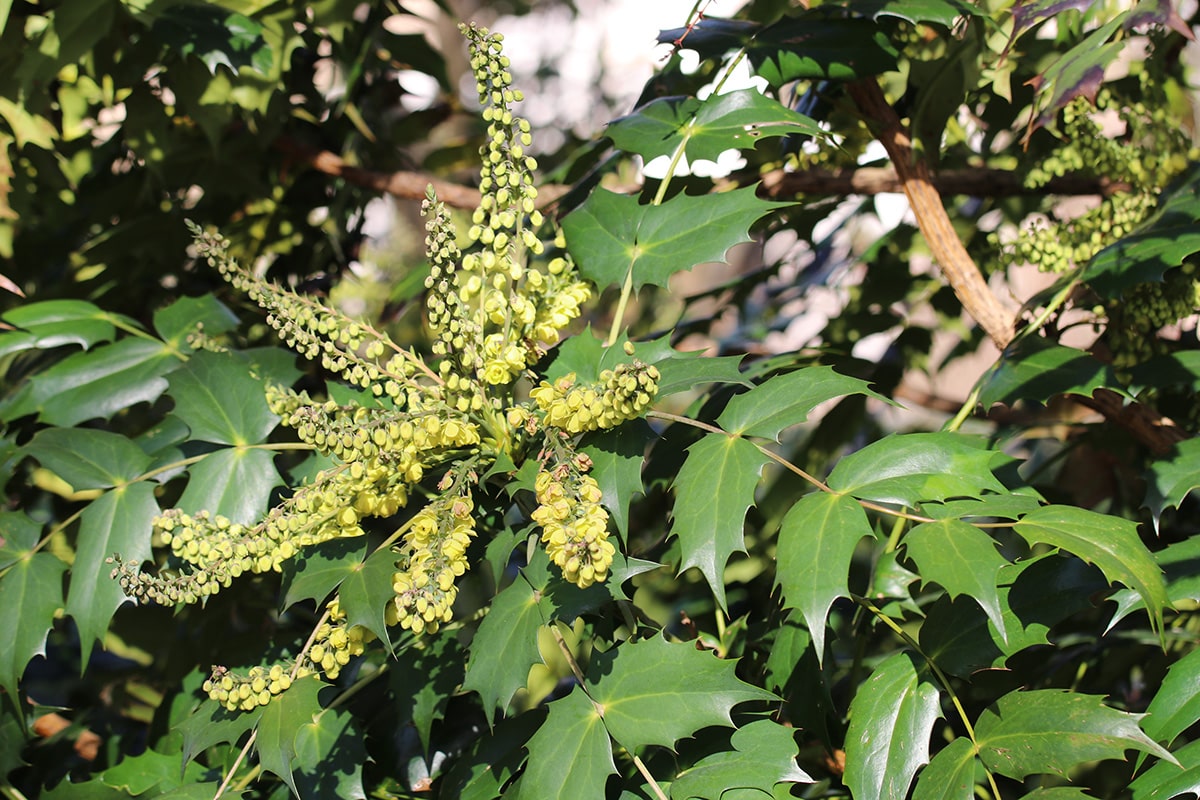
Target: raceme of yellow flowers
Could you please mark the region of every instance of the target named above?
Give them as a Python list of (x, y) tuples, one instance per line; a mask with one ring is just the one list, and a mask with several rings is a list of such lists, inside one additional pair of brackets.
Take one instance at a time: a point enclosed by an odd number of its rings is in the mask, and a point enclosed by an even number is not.
[[(578, 316), (591, 291), (575, 269), (559, 233), (550, 249), (536, 233), (545, 223), (537, 207), (529, 123), (510, 110), (522, 95), (513, 88), (500, 37), (474, 25), (463, 26), (488, 133), (482, 156), (481, 198), (462, 246), (449, 212), (430, 189), (423, 205), (430, 273), (426, 282), (428, 322), (433, 335), (432, 364), (369, 325), (349, 319), (315, 299), (299, 295), (243, 269), (229, 256), (225, 239), (194, 227), (199, 255), (267, 311), (267, 320), (289, 346), (375, 399), (371, 403), (343, 405), (278, 386), (268, 388), (267, 405), (299, 439), (334, 462), (251, 526), (204, 512), (165, 511), (155, 521), (155, 545), (169, 548), (180, 569), (151, 574), (114, 556), (114, 576), (134, 599), (169, 604), (201, 602), (243, 574), (274, 571), (305, 547), (338, 538), (363, 535), (363, 518), (391, 518), (419, 498), (423, 504), (387, 542), (395, 556), (394, 595), (384, 619), (416, 633), (432, 633), (452, 619), (457, 580), (469, 569), (467, 551), (476, 532), (475, 488), (494, 463), (517, 464), (540, 458), (532, 518), (542, 529), (541, 541), (566, 580), (584, 588), (607, 578), (615, 550), (589, 458), (574, 451), (576, 434), (614, 427), (645, 412), (657, 392), (658, 370), (635, 359), (603, 372), (596, 384), (583, 384), (572, 374), (553, 382), (539, 380), (531, 369)], [(270, 701), (298, 678), (318, 671), (333, 679), (373, 636), (359, 625), (350, 626), (334, 595), (308, 646), (290, 666), (255, 667), (243, 676), (217, 666), (204, 689), (229, 710), (249, 710)]]

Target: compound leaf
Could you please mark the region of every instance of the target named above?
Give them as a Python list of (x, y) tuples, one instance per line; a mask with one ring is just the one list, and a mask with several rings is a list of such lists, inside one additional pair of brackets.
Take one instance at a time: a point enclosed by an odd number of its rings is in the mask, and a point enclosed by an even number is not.
[(0, 334), (0, 356), (32, 349), (47, 349), (72, 344), (81, 346), (85, 350), (99, 343), (111, 341), (115, 334), (112, 316), (91, 303), (80, 300), (61, 299), (27, 304), (6, 312), (1, 319), (18, 330)]
[(1014, 525), (1014, 530), (1031, 544), (1047, 544), (1060, 548), (1096, 565), (1110, 582), (1118, 582), (1137, 591), (1150, 611), (1151, 625), (1161, 632), (1163, 608), (1169, 603), (1161, 569), (1138, 536), (1138, 523), (1072, 506), (1045, 506), (1028, 514)]
[(641, 205), (636, 198), (598, 189), (580, 207), (564, 218), (563, 227), (582, 274), (602, 287), (623, 284), (627, 274), (631, 274), (634, 288), (647, 284), (666, 286), (671, 274), (691, 269), (697, 264), (723, 261), (726, 251), (733, 245), (750, 240), (747, 229), (757, 220), (774, 209), (787, 204), (765, 201), (756, 197), (754, 186), (738, 190), (701, 196), (679, 195), (660, 205)]
[(1174, 762), (1172, 755), (1148, 737), (1138, 725), (1139, 716), (1104, 706), (1100, 697), (1056, 690), (1014, 691), (1002, 697), (982, 713), (974, 728), (981, 758), (988, 769), (1018, 780), (1032, 774), (1051, 773), (1065, 776), (1070, 769), (1080, 763), (1105, 759), (1122, 759), (1126, 750), (1136, 749)]
[(678, 740), (708, 725), (731, 726), (730, 710), (737, 703), (754, 700), (772, 701), (776, 697), (771, 693), (743, 682), (735, 676), (736, 661), (720, 659), (688, 643), (673, 644), (657, 636), (641, 642), (626, 642), (594, 657), (585, 677), (588, 694), (602, 709), (604, 723), (615, 740), (631, 752), (645, 745), (655, 744), (670, 747)]
[(608, 509), (618, 531), (625, 535), (627, 530), (629, 505), (635, 496), (644, 492), (641, 474), (646, 446), (654, 437), (654, 433), (644, 420), (632, 420), (613, 430), (598, 432), (588, 436), (580, 450), (593, 460), (591, 474), (601, 489), (603, 505)]
[(263, 706), (249, 711), (229, 711), (216, 701), (211, 699), (205, 699), (193, 713), (177, 726), (176, 730), (182, 734), (182, 748), (183, 764), (188, 764), (198, 755), (213, 745), (220, 743), (236, 744), (242, 736), (256, 726), (262, 714)]
[(549, 704), (549, 712), (545, 722), (527, 742), (529, 758), (521, 783), (523, 789), (518, 796), (533, 800), (604, 800), (607, 777), (616, 772), (611, 743), (604, 720), (592, 701), (578, 685), (570, 694)]
[(724, 577), (725, 564), (734, 552), (744, 552), (744, 518), (749, 507), (753, 505), (761, 471), (769, 459), (751, 443), (741, 438), (710, 433), (688, 448), (688, 455), (674, 482), (676, 495), (671, 532), (679, 538), (683, 556), (680, 571), (695, 566), (703, 573), (721, 607), (725, 608)]
[(1028, 337), (1006, 350), (996, 369), (988, 373), (980, 389), (979, 401), (985, 409), (996, 403), (1012, 404), (1019, 400), (1033, 401), (1044, 404), (1054, 395), (1070, 393), (1090, 397), (1096, 389), (1119, 385), (1111, 365), (1105, 364), (1083, 351), (1051, 343), (1042, 338)]
[(368, 554), (368, 541), (366, 537), (343, 537), (301, 549), (299, 554), (282, 565), (284, 597), (282, 606), (284, 610), (302, 600), (311, 599), (319, 602), (323, 600), (363, 563)]
[(848, 582), (851, 559), (858, 542), (865, 536), (873, 535), (871, 526), (861, 506), (847, 495), (818, 492), (806, 496), (792, 506), (781, 523), (777, 553), (776, 581), (782, 589), (785, 608), (795, 608), (802, 615), (811, 635), (818, 660), (823, 660), (826, 622), (829, 610), (836, 598), (849, 596)]
[(930, 736), (935, 721), (940, 714), (938, 690), (931, 684), (920, 680), (908, 652), (898, 652), (880, 664), (856, 694), (850, 708), (850, 723), (846, 736), (846, 764), (844, 781), (855, 800), (884, 800), (906, 796), (917, 769), (928, 761)]
[(360, 564), (352, 564), (349, 568), (349, 573), (341, 583), (338, 594), (340, 607), (346, 614), (348, 625), (359, 625), (372, 632), (385, 643), (390, 643), (385, 617), (386, 604), (394, 599), (393, 577), (396, 571), (396, 555), (388, 548), (380, 548)]
[(997, 550), (995, 540), (974, 526), (955, 518), (915, 526), (904, 538), (906, 554), (917, 564), (923, 582), (939, 583), (952, 598), (965, 594), (975, 598), (1006, 642), (1007, 636), (997, 584), (999, 572), (1008, 563)]
[(804, 422), (815, 407), (826, 401), (851, 394), (863, 394), (882, 399), (864, 381), (835, 372), (832, 367), (820, 366), (807, 368), (774, 377), (749, 391), (732, 398), (717, 420), (720, 426), (733, 433), (777, 440), (780, 432), (787, 427)]

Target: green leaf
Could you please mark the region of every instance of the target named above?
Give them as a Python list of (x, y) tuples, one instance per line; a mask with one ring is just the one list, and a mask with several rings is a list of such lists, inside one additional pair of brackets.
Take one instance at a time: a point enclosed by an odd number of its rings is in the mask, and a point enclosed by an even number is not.
[(771, 693), (741, 681), (735, 675), (736, 661), (721, 659), (688, 643), (671, 644), (659, 635), (641, 642), (626, 642), (594, 656), (585, 676), (585, 685), (591, 698), (602, 707), (604, 723), (615, 740), (632, 753), (646, 745), (673, 746), (676, 741), (708, 725), (733, 726), (729, 711), (738, 703), (755, 700), (769, 701), (777, 698)]
[(170, 6), (156, 18), (153, 28), (155, 37), (182, 55), (196, 55), (215, 76), (219, 66), (225, 66), (236, 73), (241, 67), (248, 67), (265, 76), (271, 71), (274, 57), (270, 46), (264, 38), (262, 25), (242, 14), (226, 10), (217, 5), (185, 6)]
[(43, 526), (21, 511), (0, 511), (0, 571), (27, 556), (41, 537)]
[(282, 564), (283, 578), (283, 598), (282, 609), (286, 610), (296, 603), (308, 599), (321, 602), (364, 562), (369, 550), (367, 537), (343, 537), (301, 549), (300, 554)]
[(830, 18), (818, 10), (783, 20), (759, 32), (746, 52), (757, 73), (776, 88), (792, 80), (852, 80), (894, 70), (898, 53), (883, 30), (871, 20), (860, 18)]
[(1065, 506), (1047, 506), (1030, 513), (1015, 524), (1014, 530), (1031, 544), (1048, 544), (1070, 552), (1099, 567), (1110, 582), (1118, 582), (1138, 592), (1150, 611), (1151, 624), (1157, 632), (1162, 630), (1162, 610), (1169, 602), (1161, 570), (1139, 537), (1137, 523), (1075, 507)]
[(778, 440), (779, 433), (787, 427), (804, 422), (815, 407), (828, 400), (852, 394), (862, 394), (881, 399), (864, 381), (837, 373), (832, 367), (820, 366), (806, 368), (774, 377), (745, 393), (734, 396), (717, 419), (719, 426), (732, 433)]
[(268, 409), (263, 381), (253, 376), (248, 368), (224, 354), (202, 351), (193, 354), (186, 364), (168, 376), (170, 387), (169, 393), (175, 402), (175, 415), (188, 424), (194, 439), (228, 445), (259, 444), (277, 425), (279, 418)]
[(502, 787), (525, 761), (523, 747), (527, 741), (542, 725), (546, 717), (546, 705), (497, 723), (490, 733), (486, 730), (469, 745), (441, 780), (441, 795), (462, 800), (491, 800), (500, 795)]
[(299, 728), (312, 722), (323, 710), (317, 694), (325, 685), (315, 675), (298, 679), (284, 692), (272, 699), (262, 710), (257, 729), (258, 733), (255, 745), (261, 769), (275, 773), (286, 782), (296, 796), (300, 796), (293, 774), (292, 761), (296, 754), (295, 742)]
[(906, 796), (917, 769), (928, 761), (930, 736), (935, 721), (940, 715), (938, 690), (931, 684), (920, 680), (909, 653), (899, 651), (880, 664), (856, 693), (850, 707), (850, 724), (846, 734), (844, 782), (856, 800), (887, 800)]
[(1077, 764), (1104, 759), (1123, 759), (1126, 750), (1134, 749), (1173, 761), (1171, 754), (1147, 737), (1138, 725), (1139, 715), (1119, 711), (1103, 705), (1101, 697), (1049, 689), (1012, 692), (1002, 697), (980, 715), (975, 727), (976, 739), (982, 760), (989, 770), (1019, 780), (1031, 774), (1050, 773), (1066, 776), (1069, 770)]
[(658, 397), (663, 398), (682, 391), (692, 391), (702, 384), (713, 383), (732, 383), (752, 387), (752, 383), (741, 374), (739, 367), (743, 356), (728, 356), (704, 357), (697, 352), (676, 355), (656, 363), (660, 376)]
[(75, 561), (68, 589), (66, 611), (76, 620), (83, 654), (82, 665), (86, 664), (94, 642), (102, 640), (115, 610), (128, 600), (119, 583), (110, 577), (111, 569), (105, 562), (108, 557), (117, 554), (130, 563), (138, 564), (152, 557), (150, 535), (153, 519), (159, 512), (153, 483), (141, 482), (110, 490), (89, 505), (82, 514)]
[(635, 289), (647, 284), (666, 286), (671, 275), (703, 263), (724, 261), (726, 251), (735, 244), (751, 240), (747, 231), (754, 222), (774, 209), (788, 204), (764, 201), (756, 197), (754, 187), (702, 196), (679, 195), (660, 205), (640, 205), (636, 198), (596, 189), (585, 203), (563, 219), (563, 228), (582, 274), (602, 287), (622, 284), (630, 273)]
[(1163, 760), (1156, 763), (1129, 784), (1132, 794), (1133, 800), (1169, 800), (1185, 795), (1200, 795), (1200, 741), (1193, 741), (1174, 752), (1175, 762)]
[(618, 148), (641, 156), (648, 161), (661, 155), (672, 155), (681, 143), (688, 160), (716, 160), (726, 149), (751, 149), (764, 138), (798, 134), (824, 138), (827, 133), (811, 119), (788, 108), (751, 87), (711, 96), (702, 101), (694, 97), (668, 97), (652, 100), (625, 117), (618, 118), (608, 125), (606, 134)]
[(390, 638), (385, 619), (385, 609), (388, 603), (394, 599), (393, 577), (396, 571), (396, 554), (389, 548), (383, 548), (376, 551), (360, 564), (352, 565), (348, 574), (339, 587), (338, 596), (341, 609), (346, 613), (348, 625), (361, 625), (390, 646)]
[(1076, 97), (1092, 97), (1103, 82), (1105, 68), (1119, 56), (1125, 46), (1125, 41), (1108, 41), (1121, 26), (1128, 12), (1116, 14), (1113, 19), (1091, 33), (1082, 41), (1070, 49), (1031, 81), (1037, 94), (1036, 106), (1041, 110), (1034, 124), (1038, 126), (1049, 124), (1061, 109)]
[(656, 436), (643, 419), (626, 422), (614, 430), (597, 432), (586, 437), (580, 451), (592, 458), (591, 474), (601, 489), (603, 505), (608, 509), (618, 531), (623, 535), (627, 532), (629, 506), (634, 497), (644, 492), (641, 474), (647, 444)]
[(729, 742), (736, 752), (723, 752), (706, 757), (681, 773), (670, 786), (670, 796), (675, 800), (689, 800), (699, 798), (721, 797), (726, 790), (734, 788), (754, 788), (770, 795), (774, 786), (780, 783), (812, 783), (813, 779), (796, 765), (795, 759), (798, 752), (793, 730), (770, 720), (757, 720), (734, 732)]
[[(523, 577), (519, 577), (496, 596), (487, 615), (479, 626), (472, 642), (463, 685), (463, 691), (478, 691), (489, 722), (497, 709), (504, 710), (517, 690), (526, 686), (530, 667), (541, 661), (537, 640), (537, 633), (543, 622), (533, 587)], [(495, 657), (502, 652), (503, 658)]]
[(734, 552), (745, 552), (743, 527), (746, 512), (753, 503), (761, 471), (769, 459), (747, 440), (722, 434), (709, 434), (688, 448), (688, 455), (674, 482), (676, 496), (671, 533), (679, 538), (682, 554), (681, 572), (694, 566), (699, 568), (708, 582), (719, 605), (725, 609), (724, 566)]
[(977, 528), (960, 520), (951, 519), (915, 526), (904, 538), (905, 552), (916, 563), (923, 582), (939, 583), (952, 598), (964, 595), (972, 596), (985, 611), (1003, 640), (1007, 639), (997, 584), (1000, 569), (1008, 563), (997, 550), (995, 540)]
[(914, 433), (891, 435), (841, 459), (828, 477), (827, 483), (832, 489), (866, 499), (913, 507), (924, 501), (941, 501), (954, 497), (972, 497), (987, 491), (1003, 494), (1008, 492), (992, 473), (991, 465), (1003, 455), (988, 449), (984, 440), (954, 433)]
[(142, 402), (150, 402), (158, 398), (168, 386), (162, 376), (178, 365), (177, 357), (161, 342), (135, 338), (127, 338), (86, 352), (76, 353), (30, 379), (20, 392), (0, 405), (0, 418), (9, 421), (28, 414), (37, 413), (40, 420), (49, 424), (68, 427), (93, 418), (107, 419), (118, 411)]
[(187, 336), (201, 330), (206, 336), (216, 336), (234, 329), (238, 324), (238, 317), (211, 294), (205, 294), (198, 297), (179, 297), (169, 305), (153, 313), (153, 322), (156, 332), (172, 347), (187, 352), (194, 350), (187, 343)]
[(111, 316), (90, 302), (64, 299), (32, 303), (8, 311), (0, 319), (19, 330), (0, 333), (0, 356), (32, 349), (45, 349), (74, 344), (86, 350), (99, 343), (111, 341), (116, 334)]
[(1169, 454), (1152, 462), (1145, 475), (1146, 494), (1143, 504), (1150, 510), (1156, 528), (1164, 508), (1178, 508), (1183, 499), (1193, 490), (1200, 487), (1200, 439), (1192, 438), (1177, 443)]
[(996, 403), (1012, 404), (1019, 400), (1035, 401), (1044, 405), (1052, 396), (1069, 393), (1090, 397), (1097, 388), (1120, 386), (1111, 365), (1105, 364), (1083, 351), (1050, 343), (1038, 337), (1027, 337), (1006, 350), (996, 368), (987, 374), (980, 388), (979, 401), (985, 409)]
[(275, 452), (268, 450), (245, 447), (233, 447), (216, 450), (188, 468), (189, 478), (187, 487), (175, 505), (189, 513), (205, 510), (243, 524), (254, 524), (265, 516), (272, 490), (285, 482), (274, 466)]
[(364, 800), (366, 796), (362, 780), (362, 768), (367, 756), (363, 732), (351, 714), (341, 709), (325, 709), (316, 714), (312, 720), (299, 725), (295, 732), (294, 747), (300, 769), (295, 776), (299, 798), (336, 798), (348, 800)]
[(205, 770), (196, 764), (189, 762), (181, 772), (179, 753), (164, 754), (152, 750), (147, 750), (137, 756), (125, 756), (120, 763), (103, 771), (99, 777), (106, 785), (124, 790), (132, 797), (157, 789), (152, 797), (157, 797), (181, 787), (186, 783), (191, 784), (203, 781)]
[(913, 795), (913, 800), (973, 800), (977, 762), (975, 745), (968, 737), (958, 737), (934, 756), (920, 773)]
[(1193, 650), (1170, 667), (1159, 689), (1146, 709), (1146, 715), (1140, 726), (1151, 739), (1169, 746), (1184, 731), (1200, 720), (1200, 650)]
[(44, 655), (47, 635), (53, 626), (55, 617), (63, 604), (62, 575), (67, 566), (56, 557), (44, 552), (25, 554), (0, 579), (0, 632), (6, 645), (0, 649), (0, 684), (15, 698), (19, 681), (28, 662), (36, 655)]
[(176, 728), (182, 735), (182, 752), (183, 762), (186, 766), (198, 755), (214, 745), (221, 743), (236, 744), (245, 734), (256, 726), (262, 715), (263, 707), (246, 712), (236, 712), (227, 710), (215, 700), (206, 699)]
[(465, 660), (463, 649), (454, 636), (436, 636), (430, 638), (423, 649), (410, 648), (400, 656), (390, 672), (389, 685), (396, 700), (395, 707), (401, 723), (411, 722), (416, 729), (425, 753), (429, 753), (431, 728), (434, 721), (443, 718), (447, 702), (456, 692), (463, 679)]
[[(1200, 575), (1195, 568), (1200, 556), (1200, 538), (1192, 537), (1169, 545), (1164, 549), (1151, 554), (1163, 571), (1167, 594), (1171, 605), (1177, 608), (1186, 607), (1186, 603), (1200, 601)], [(1140, 595), (1133, 589), (1121, 589), (1111, 595), (1108, 599), (1115, 602), (1117, 607), (1105, 630), (1110, 630), (1124, 617), (1136, 610), (1144, 608), (1145, 604)]]
[(609, 736), (605, 728), (605, 722), (596, 707), (580, 687), (576, 686), (570, 694), (549, 704), (549, 712), (545, 722), (527, 743), (529, 758), (521, 783), (522, 789), (517, 800), (604, 800), (607, 777), (616, 772)]
[(851, 13), (868, 17), (875, 21), (884, 16), (891, 16), (913, 23), (934, 23), (950, 29), (961, 16), (982, 16), (983, 14), (978, 8), (959, 0), (852, 0), (847, 6)]
[(77, 490), (101, 489), (121, 485), (143, 473), (151, 459), (133, 442), (124, 436), (104, 430), (84, 428), (50, 428), (39, 431), (24, 449), (25, 454), (37, 459), (41, 465), (55, 473)]
[(817, 492), (805, 496), (788, 511), (781, 524), (777, 552), (776, 582), (782, 589), (785, 608), (795, 608), (802, 616), (811, 635), (818, 661), (823, 661), (827, 615), (834, 601), (840, 597), (849, 597), (848, 579), (852, 556), (860, 540), (874, 533), (861, 505), (846, 495)]

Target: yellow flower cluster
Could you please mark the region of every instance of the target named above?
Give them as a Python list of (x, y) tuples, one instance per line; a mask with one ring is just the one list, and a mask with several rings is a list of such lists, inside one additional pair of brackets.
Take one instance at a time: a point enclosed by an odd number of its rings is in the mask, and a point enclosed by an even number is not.
[(615, 369), (602, 371), (598, 384), (575, 386), (576, 376), (572, 373), (552, 383), (544, 381), (531, 392), (531, 397), (545, 414), (545, 425), (575, 434), (601, 429), (608, 429), (639, 416), (649, 406), (657, 392), (660, 375), (656, 367), (635, 360), (632, 364), (620, 364)]
[(320, 669), (330, 680), (336, 679), (342, 668), (348, 664), (351, 658), (362, 654), (365, 650), (365, 644), (374, 639), (374, 635), (360, 625), (347, 625), (347, 615), (340, 607), (339, 599), (336, 597), (326, 605), (329, 612), (328, 620), (319, 625), (313, 637), (313, 641), (296, 674), (301, 678), (312, 670)]
[(606, 580), (616, 548), (608, 540), (608, 514), (600, 504), (602, 493), (593, 478), (567, 464), (539, 471), (534, 484), (539, 505), (530, 516), (543, 528), (542, 541), (552, 562), (561, 568), (564, 578), (582, 588)]
[(453, 604), (457, 596), (456, 579), (467, 571), (466, 549), (475, 533), (472, 498), (465, 494), (442, 497), (429, 504), (414, 517), (404, 538), (408, 558), (403, 568), (393, 575), (394, 603), (398, 622), (415, 633), (436, 632), (440, 625), (451, 620)]
[(260, 706), (266, 706), (272, 698), (287, 690), (292, 685), (292, 678), (282, 665), (273, 665), (269, 669), (262, 667), (252, 667), (245, 676), (229, 672), (223, 667), (214, 667), (212, 674), (203, 684), (203, 689), (209, 696), (230, 711), (248, 711)]

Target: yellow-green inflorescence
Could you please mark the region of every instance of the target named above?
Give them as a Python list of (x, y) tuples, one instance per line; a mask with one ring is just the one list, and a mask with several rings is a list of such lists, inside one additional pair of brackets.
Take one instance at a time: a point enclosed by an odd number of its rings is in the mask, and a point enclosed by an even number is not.
[[(267, 389), (268, 408), (301, 440), (332, 463), (252, 525), (205, 512), (164, 511), (155, 522), (155, 544), (170, 548), (173, 568), (154, 574), (114, 557), (114, 575), (134, 599), (169, 604), (202, 602), (244, 573), (273, 572), (305, 547), (334, 539), (364, 535), (364, 520), (399, 516), (418, 498), (422, 506), (402, 518), (387, 542), (397, 565), (385, 621), (418, 634), (432, 633), (452, 619), (458, 580), (469, 568), (468, 550), (477, 532), (477, 501), (495, 496), (480, 484), (493, 465), (518, 466), (540, 452), (533, 520), (542, 527), (542, 542), (566, 579), (584, 588), (607, 577), (615, 554), (598, 483), (588, 473), (590, 461), (574, 451), (576, 435), (617, 426), (644, 413), (657, 393), (658, 370), (635, 359), (601, 373), (596, 383), (581, 383), (573, 376), (542, 382), (532, 369), (578, 317), (591, 292), (568, 255), (560, 234), (546, 244), (536, 233), (545, 223), (537, 206), (529, 123), (510, 110), (521, 94), (513, 88), (500, 37), (475, 26), (463, 26), (488, 132), (482, 149), (481, 201), (461, 242), (451, 213), (430, 189), (424, 205), (429, 273), (425, 308), (433, 337), (432, 360), (397, 345), (383, 332), (245, 270), (230, 257), (226, 240), (195, 228), (199, 255), (267, 311), (267, 319), (287, 344), (366, 395), (367, 401), (343, 403), (278, 386)], [(217, 667), (204, 688), (228, 709), (250, 709), (269, 701), (298, 677), (319, 671), (332, 680), (373, 635), (347, 623), (336, 593), (307, 650), (289, 667), (263, 665), (242, 676)]]

